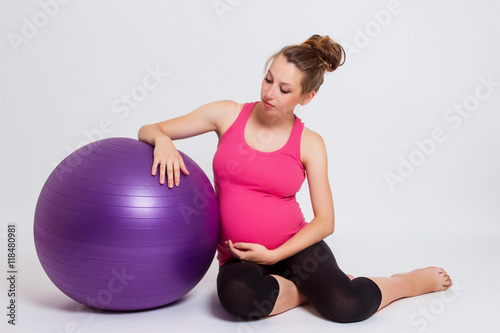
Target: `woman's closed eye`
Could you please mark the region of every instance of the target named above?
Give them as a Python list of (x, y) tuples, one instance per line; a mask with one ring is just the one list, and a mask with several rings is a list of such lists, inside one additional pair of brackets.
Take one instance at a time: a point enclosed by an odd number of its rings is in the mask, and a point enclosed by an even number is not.
[[(286, 94), (290, 93), (291, 92), (282, 88), (280, 88), (281, 93)], [(265, 81), (270, 84), (274, 83), (273, 82), (271, 79), (265, 78)]]

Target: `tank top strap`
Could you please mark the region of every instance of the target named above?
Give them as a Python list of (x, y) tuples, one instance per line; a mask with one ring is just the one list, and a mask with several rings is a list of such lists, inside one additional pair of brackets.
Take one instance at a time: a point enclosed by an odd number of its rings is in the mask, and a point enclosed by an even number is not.
[(239, 130), (241, 129), (244, 130), (244, 129), (252, 111), (258, 102), (252, 102), (250, 103), (245, 103), (239, 113), (234, 123), (235, 127)]
[(254, 107), (258, 102), (254, 102), (250, 103), (245, 103), (234, 121), (231, 125), (222, 136), (219, 141), (219, 145), (222, 141), (229, 140), (234, 140), (239, 138), (240, 132), (243, 132), (247, 121)]
[(292, 131), (289, 140), (287, 144), (288, 147), (287, 147), (289, 151), (293, 152), (297, 159), (300, 161), (300, 147), (302, 135), (305, 126), (301, 119), (295, 115), (295, 119)]

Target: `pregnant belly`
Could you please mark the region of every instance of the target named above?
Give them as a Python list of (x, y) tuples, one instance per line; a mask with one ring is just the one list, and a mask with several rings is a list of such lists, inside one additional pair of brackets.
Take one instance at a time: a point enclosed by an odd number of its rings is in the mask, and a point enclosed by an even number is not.
[(238, 205), (235, 203), (227, 203), (232, 206), (227, 207), (221, 206), (221, 223), (220, 242), (223, 243), (230, 238), (234, 242), (244, 242), (261, 244), (269, 249), (275, 249), (281, 245), (289, 239), (305, 225), (305, 220), (298, 204), (294, 198), (281, 198), (273, 200), (275, 198), (266, 198), (266, 200), (259, 200), (260, 202), (254, 203), (251, 207), (247, 205)]

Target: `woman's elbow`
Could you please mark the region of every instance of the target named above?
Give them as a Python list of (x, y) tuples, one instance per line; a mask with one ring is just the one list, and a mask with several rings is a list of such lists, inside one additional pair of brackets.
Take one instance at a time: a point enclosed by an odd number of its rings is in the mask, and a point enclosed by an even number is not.
[(137, 134), (138, 139), (142, 141), (144, 141), (146, 135), (145, 134), (147, 131), (147, 127), (150, 125), (144, 125), (142, 126), (141, 126)]
[(328, 224), (327, 231), (328, 235), (330, 235), (334, 233), (335, 229), (335, 222), (333, 218), (332, 218), (330, 222)]
[(157, 135), (156, 130), (157, 125), (153, 124), (147, 124), (142, 126), (141, 126), (138, 132), (137, 137), (138, 135), (138, 140), (146, 142), (150, 144), (154, 144), (154, 140), (156, 135)]
[(333, 233), (335, 229), (335, 221), (333, 217), (325, 218), (324, 221), (323, 225), (325, 236), (326, 237), (332, 234), (334, 234)]

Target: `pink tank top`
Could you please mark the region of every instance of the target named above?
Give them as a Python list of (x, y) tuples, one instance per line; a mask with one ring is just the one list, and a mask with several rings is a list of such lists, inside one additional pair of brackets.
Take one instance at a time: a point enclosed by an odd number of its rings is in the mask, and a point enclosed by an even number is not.
[(284, 243), (306, 225), (305, 220), (295, 196), (305, 180), (305, 171), (300, 159), (300, 143), (304, 125), (300, 119), (296, 116), (291, 134), (286, 144), (281, 148), (272, 152), (264, 152), (254, 149), (247, 144), (244, 138), (244, 132), (247, 121), (254, 107), (258, 102), (245, 104), (236, 120), (220, 139), (213, 161), (213, 168), (221, 222), (217, 257), (220, 265), (233, 259), (233, 254), (226, 248), (225, 241), (257, 243), (263, 245), (269, 249), (275, 249)]

